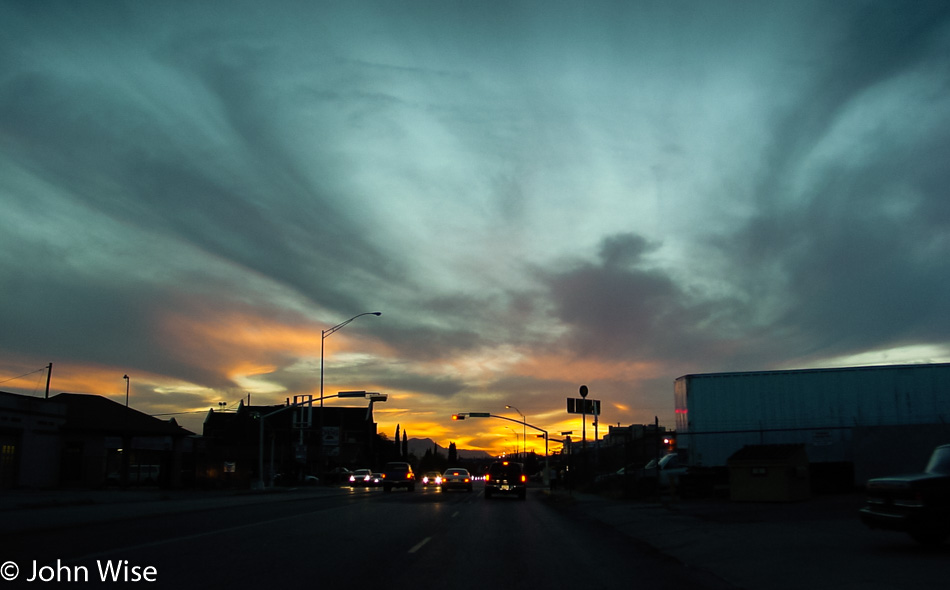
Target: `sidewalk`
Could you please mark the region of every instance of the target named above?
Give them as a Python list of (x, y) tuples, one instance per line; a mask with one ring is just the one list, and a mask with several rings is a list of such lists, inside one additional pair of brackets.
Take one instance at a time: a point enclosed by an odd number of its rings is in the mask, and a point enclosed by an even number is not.
[(262, 491), (235, 490), (223, 491), (162, 490), (152, 489), (130, 490), (13, 490), (0, 493), (0, 535), (20, 532), (74, 527), (92, 523), (123, 520), (142, 516), (197, 511), (212, 508), (240, 506), (268, 501), (288, 501), (341, 493), (337, 487), (314, 486), (299, 488), (272, 488)]
[(543, 491), (553, 505), (595, 519), (677, 560), (686, 566), (708, 572), (738, 588), (779, 590), (822, 589), (889, 590), (920, 585), (943, 585), (950, 545), (935, 549), (920, 548), (905, 535), (868, 530), (856, 517), (863, 498), (857, 494), (822, 496), (798, 503), (739, 503), (726, 500), (691, 500), (663, 503), (614, 500), (591, 494)]

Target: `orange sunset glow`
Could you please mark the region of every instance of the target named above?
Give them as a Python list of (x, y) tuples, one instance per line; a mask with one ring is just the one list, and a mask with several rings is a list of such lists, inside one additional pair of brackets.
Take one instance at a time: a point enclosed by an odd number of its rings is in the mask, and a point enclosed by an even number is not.
[[(372, 405), (379, 431), (497, 453), (517, 445), (543, 453), (543, 440), (517, 427), (521, 419), (549, 432), (604, 437), (611, 427), (658, 423), (674, 429), (674, 381), (691, 374), (950, 361), (950, 279), (947, 141), (945, 10), (938, 1), (920, 8), (754, 3), (750, 10), (699, 3), (688, 19), (664, 3), (608, 2), (599, 8), (534, 10), (439, 2), (405, 11), (386, 1), (369, 10), (346, 3), (301, 3), (292, 10), (233, 6), (222, 12), (150, 2), (32, 7), (35, 2), (0, 3), (8, 59), (0, 83), (0, 393), (44, 396), (44, 366), (53, 363), (50, 393), (90, 393), (124, 403), (128, 374), (130, 406), (201, 434), (208, 411), (268, 405), (323, 392), (330, 406), (366, 407), (367, 399), (333, 399), (338, 391), (378, 392), (389, 397)], [(603, 412), (584, 426), (566, 407), (585, 384)], [(458, 412), (484, 412), (515, 419), (450, 419)]]

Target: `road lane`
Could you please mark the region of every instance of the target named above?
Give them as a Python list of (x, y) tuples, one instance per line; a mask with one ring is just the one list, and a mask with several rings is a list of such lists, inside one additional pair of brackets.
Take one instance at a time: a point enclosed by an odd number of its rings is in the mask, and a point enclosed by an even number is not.
[(486, 500), (480, 492), (460, 505), (458, 514), (432, 531), (432, 541), (414, 555), (410, 563), (414, 575), (429, 579), (444, 579), (453, 571), (469, 577), (463, 588), (508, 588), (518, 586), (545, 588), (581, 587), (586, 588), (613, 588), (645, 585), (652, 588), (689, 589), (725, 589), (731, 586), (703, 572), (692, 571), (595, 521), (576, 518), (555, 511), (532, 495), (528, 501), (506, 498)]
[(102, 563), (155, 568), (159, 582), (151, 587), (317, 587), (364, 586), (386, 588), (411, 588), (458, 574), (453, 587), (485, 589), (485, 579), (500, 579), (499, 589), (526, 582), (541, 587), (615, 588), (635, 581), (656, 588), (726, 588), (723, 584), (650, 551), (594, 521), (575, 518), (551, 509), (532, 494), (528, 502), (505, 498), (485, 500), (482, 491), (443, 493), (432, 489), (412, 491), (363, 490), (294, 501), (275, 501), (194, 513), (172, 514), (20, 536), (21, 549), (4, 555), (4, 559), (16, 558), (21, 567), (29, 569), (29, 560), (85, 568), (94, 575)]

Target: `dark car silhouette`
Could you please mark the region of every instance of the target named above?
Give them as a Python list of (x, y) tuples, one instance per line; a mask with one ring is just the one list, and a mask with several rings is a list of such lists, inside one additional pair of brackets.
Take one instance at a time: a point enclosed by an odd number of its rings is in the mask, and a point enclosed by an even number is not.
[(521, 463), (506, 461), (499, 461), (491, 464), (485, 479), (485, 497), (490, 500), (494, 495), (502, 494), (513, 495), (522, 500), (526, 499), (527, 476)]

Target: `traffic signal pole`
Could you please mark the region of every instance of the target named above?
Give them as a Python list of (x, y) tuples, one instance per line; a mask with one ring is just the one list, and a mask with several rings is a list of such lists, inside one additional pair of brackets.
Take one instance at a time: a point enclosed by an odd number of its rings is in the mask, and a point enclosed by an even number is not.
[(492, 414), (488, 412), (459, 412), (452, 415), (452, 420), (463, 420), (467, 417), (474, 418), (492, 418), (504, 420), (520, 424), (524, 427), (529, 427), (542, 433), (545, 438), (545, 467), (543, 477), (546, 485), (548, 483), (549, 475), (548, 435), (548, 431), (536, 426), (521, 420), (517, 420), (509, 417)]

